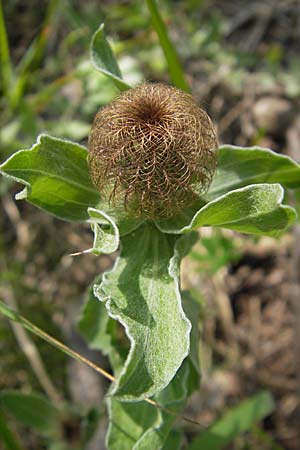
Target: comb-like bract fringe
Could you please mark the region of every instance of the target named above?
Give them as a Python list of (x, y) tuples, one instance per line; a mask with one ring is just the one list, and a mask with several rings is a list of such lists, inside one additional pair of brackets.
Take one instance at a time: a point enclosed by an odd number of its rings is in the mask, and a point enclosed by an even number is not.
[(152, 218), (171, 217), (193, 202), (210, 185), (216, 166), (216, 154), (217, 142), (215, 130), (207, 113), (199, 107), (190, 95), (178, 89), (161, 84), (148, 83), (122, 93), (108, 105), (101, 109), (96, 115), (89, 139), (89, 164), (92, 181), (101, 193), (116, 205), (122, 205), (131, 215)]

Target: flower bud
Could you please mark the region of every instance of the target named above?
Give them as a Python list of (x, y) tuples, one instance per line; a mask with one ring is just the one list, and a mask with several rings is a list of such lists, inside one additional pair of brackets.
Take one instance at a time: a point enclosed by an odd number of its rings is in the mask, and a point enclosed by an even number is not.
[(116, 207), (124, 207), (130, 215), (153, 219), (172, 216), (179, 213), (181, 209), (193, 203), (200, 194), (207, 189), (211, 182), (216, 166), (216, 153), (217, 143), (215, 130), (208, 114), (197, 105), (192, 96), (176, 88), (160, 84), (147, 83), (136, 88), (123, 92), (110, 103), (98, 112), (94, 121), (89, 139), (89, 155), (88, 159), (92, 181), (104, 197)]

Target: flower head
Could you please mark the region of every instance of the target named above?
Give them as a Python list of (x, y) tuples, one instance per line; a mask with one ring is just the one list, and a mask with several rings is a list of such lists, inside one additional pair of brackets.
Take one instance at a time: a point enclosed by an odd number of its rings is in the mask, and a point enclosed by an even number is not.
[(89, 162), (91, 177), (96, 187), (114, 204), (123, 206), (132, 215), (150, 218), (170, 217), (193, 202), (210, 185), (216, 166), (216, 151), (217, 143), (215, 130), (208, 114), (197, 105), (192, 96), (178, 89), (161, 84), (152, 84), (148, 83), (124, 92), (97, 113), (94, 121), (89, 139)]

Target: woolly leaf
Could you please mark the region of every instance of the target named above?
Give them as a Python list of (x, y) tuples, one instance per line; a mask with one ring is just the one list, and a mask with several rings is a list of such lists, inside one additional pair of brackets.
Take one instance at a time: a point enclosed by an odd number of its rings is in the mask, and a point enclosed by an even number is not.
[(118, 450), (122, 448), (124, 450), (132, 450), (135, 444), (148, 429), (159, 425), (160, 421), (160, 414), (157, 409), (144, 401), (132, 403), (126, 402), (121, 402), (113, 398), (108, 396), (107, 403), (109, 418), (109, 426), (106, 438), (106, 446), (108, 450)]
[(85, 148), (72, 142), (55, 138), (45, 135), (41, 135), (34, 146), (30, 149), (18, 151), (0, 166), (0, 171), (5, 175), (25, 185), (24, 189), (17, 195), (15, 199), (26, 199), (35, 205), (56, 216), (69, 221), (80, 221), (88, 218), (87, 207), (96, 205), (99, 201), (99, 195), (93, 186), (89, 176), (89, 172), (86, 159), (88, 154)]
[(171, 430), (166, 440), (162, 449), (163, 450), (181, 450), (184, 436), (184, 434), (182, 430)]
[(119, 244), (119, 231), (117, 226), (113, 219), (108, 215), (104, 212), (94, 208), (89, 208), (88, 213), (90, 217), (89, 221), (91, 224), (92, 229), (94, 233), (94, 241), (92, 251), (98, 255), (102, 253), (106, 253), (107, 254), (115, 252), (118, 248)]
[(121, 240), (121, 255), (117, 260), (112, 271), (104, 274), (102, 283), (95, 286), (95, 296), (105, 303), (110, 316), (118, 320), (125, 328), (126, 333), (129, 338), (131, 346), (126, 362), (114, 388), (113, 393), (119, 400), (139, 400), (152, 395), (164, 388), (174, 376), (189, 351), (189, 341), (190, 323), (184, 314), (181, 304), (178, 282), (180, 260), (187, 251), (194, 240), (194, 234), (178, 239), (174, 236), (162, 234), (153, 225), (145, 224)]
[(205, 226), (213, 226), (227, 228), (244, 233), (272, 236), (277, 236), (290, 225), (291, 225), (296, 218), (296, 213), (294, 209), (281, 203), (283, 199), (284, 189), (278, 184), (260, 184), (256, 185), (250, 185), (243, 188), (232, 191), (202, 206), (194, 215), (189, 223), (186, 217), (182, 217), (177, 220), (168, 220), (158, 222), (158, 227), (162, 232), (171, 233), (186, 233), (192, 230)]
[[(163, 443), (167, 436), (176, 416), (163, 413), (158, 409), (143, 401), (133, 403), (121, 402), (110, 396), (107, 401), (110, 423), (107, 435), (107, 448), (111, 450), (117, 449), (148, 448), (141, 445), (147, 445), (153, 450), (162, 448)], [(100, 349), (109, 357), (115, 372), (119, 373), (121, 367), (123, 350), (116, 338), (116, 321), (108, 317), (104, 303), (96, 299), (90, 289), (87, 301), (84, 306), (82, 318), (79, 323), (79, 329), (88, 342), (91, 348)], [(165, 407), (170, 407), (176, 414), (183, 407), (185, 398), (191, 393), (193, 389), (198, 388), (199, 384), (198, 349), (198, 338), (197, 323), (199, 316), (199, 305), (184, 292), (184, 310), (193, 325), (191, 336), (191, 348), (189, 356), (175, 377), (164, 391), (154, 398)], [(177, 448), (173, 442), (178, 442), (178, 449), (181, 438), (176, 432), (164, 445), (165, 449)], [(165, 395), (165, 391), (170, 392), (169, 396)], [(97, 279), (96, 283), (101, 282)]]
[(176, 419), (176, 415), (182, 411), (187, 395), (187, 381), (189, 373), (189, 365), (186, 360), (169, 385), (160, 393), (155, 396), (154, 400), (164, 407), (172, 411), (172, 414), (148, 404), (144, 402), (131, 403), (121, 402), (112, 397), (107, 399), (110, 422), (107, 437), (107, 448), (110, 450), (118, 450), (121, 448), (124, 450), (158, 450), (162, 449), (170, 431), (172, 425)]
[[(103, 217), (108, 216), (110, 220), (114, 222), (118, 228), (120, 236), (124, 236), (130, 233), (139, 227), (144, 221), (143, 219), (137, 217), (133, 217), (128, 214), (127, 211), (119, 207), (114, 209), (113, 205), (110, 205), (103, 201), (102, 201), (97, 205), (97, 209), (100, 213), (97, 218), (97, 222), (100, 226), (103, 225), (107, 225), (107, 218)], [(101, 217), (102, 212), (105, 215), (102, 217)]]
[(218, 151), (218, 169), (208, 193), (207, 198), (211, 200), (216, 198), (223, 194), (250, 184), (267, 183), (279, 183), (288, 188), (300, 188), (300, 165), (287, 156), (278, 154), (268, 149), (258, 147), (242, 148), (234, 146), (226, 145), (220, 147)]
[(130, 87), (122, 78), (121, 72), (119, 68), (118, 64), (114, 56), (111, 48), (105, 36), (104, 28), (104, 24), (101, 24), (98, 29), (94, 34), (91, 43), (90, 57), (95, 67), (102, 73), (110, 79), (111, 79), (118, 89), (123, 90), (131, 89)]
[[(78, 324), (78, 329), (87, 342), (90, 348), (101, 350), (103, 354), (109, 357), (112, 366), (116, 375), (124, 363), (123, 350), (119, 341), (117, 338), (117, 322), (109, 317), (104, 303), (99, 301), (94, 295), (92, 285), (87, 293), (86, 300), (82, 310), (82, 314)], [(94, 283), (95, 284), (100, 283), (102, 279), (98, 276)]]

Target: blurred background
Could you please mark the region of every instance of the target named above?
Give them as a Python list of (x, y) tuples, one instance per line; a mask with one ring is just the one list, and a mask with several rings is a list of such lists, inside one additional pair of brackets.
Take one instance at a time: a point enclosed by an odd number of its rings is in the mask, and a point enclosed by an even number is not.
[[(234, 440), (229, 449), (300, 450), (300, 232), (298, 223), (279, 240), (268, 238), (259, 239), (227, 231), (204, 230), (191, 255), (183, 261), (182, 284), (201, 306), (201, 343), (202, 389), (189, 400), (186, 414), (208, 427), (226, 408), (263, 389), (270, 390), (275, 400), (275, 410), (265, 420)], [(1, 162), (18, 149), (30, 147), (42, 131), (86, 144), (92, 120), (97, 110), (117, 94), (116, 87), (93, 68), (89, 60), (89, 44), (93, 33), (102, 21), (126, 81), (136, 85), (144, 80), (169, 82), (167, 66), (144, 1), (72, 0), (3, 0), (2, 6), (10, 53), (5, 50), (5, 36), (1, 34), (0, 142)], [(160, 10), (168, 27), (171, 39), (177, 49), (195, 98), (208, 112), (216, 125), (220, 143), (248, 146), (263, 146), (300, 160), (300, 0), (268, 0), (264, 1), (230, 0), (160, 0)], [(77, 331), (76, 324), (87, 288), (96, 276), (111, 267), (114, 257), (86, 255), (72, 257), (68, 255), (91, 247), (92, 235), (87, 225), (65, 223), (24, 202), (15, 202), (14, 197), (21, 187), (1, 177), (0, 252), (0, 297), (43, 329), (108, 369), (108, 363), (100, 353), (89, 351)], [(88, 445), (91, 450), (105, 448), (103, 442), (106, 424), (103, 399), (109, 384), (96, 374), (32, 336), (20, 334), (20, 330), (0, 317), (0, 389), (13, 388), (44, 393), (52, 400), (57, 396), (68, 400), (79, 413), (97, 410), (100, 417), (95, 437)], [(11, 426), (27, 450), (48, 448), (44, 438), (11, 420)], [(73, 416), (61, 426), (66, 441), (76, 443), (78, 428)], [(300, 210), (300, 194), (296, 192), (288, 201)], [(191, 425), (185, 424), (188, 437), (197, 431)], [(40, 354), (43, 363), (42, 373), (38, 362)]]

